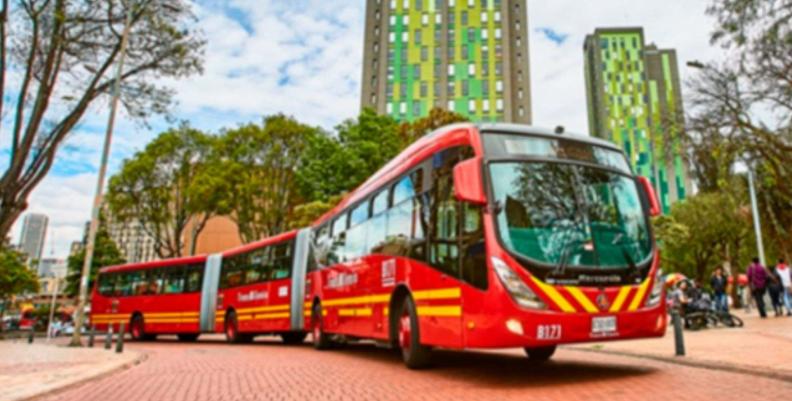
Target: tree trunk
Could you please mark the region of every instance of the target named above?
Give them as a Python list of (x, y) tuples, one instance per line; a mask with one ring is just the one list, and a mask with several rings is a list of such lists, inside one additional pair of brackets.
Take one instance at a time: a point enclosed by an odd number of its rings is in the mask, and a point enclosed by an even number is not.
[(8, 206), (4, 201), (1, 209), (0, 210), (0, 240), (5, 241), (8, 237), (11, 229), (13, 225), (26, 208), (26, 205), (14, 205)]

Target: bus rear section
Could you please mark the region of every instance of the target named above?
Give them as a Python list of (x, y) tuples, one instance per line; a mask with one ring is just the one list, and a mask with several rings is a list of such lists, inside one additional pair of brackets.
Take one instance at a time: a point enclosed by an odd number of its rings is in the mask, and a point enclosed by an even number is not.
[(119, 331), (122, 323), (134, 340), (151, 340), (162, 334), (176, 334), (182, 341), (192, 341), (198, 338), (200, 331), (199, 325), (202, 281), (206, 256), (199, 256), (107, 267), (100, 270), (92, 295), (91, 314), (91, 322), (100, 332), (112, 327), (114, 331)]
[(438, 130), (410, 146), (314, 225), (313, 258), (309, 261), (308, 290), (305, 300), (306, 324), (314, 333), (314, 345), (323, 350), (336, 341), (352, 338), (376, 339), (400, 348), (408, 367), (425, 366), (432, 347), (457, 348), (524, 347), (531, 359), (546, 360), (560, 343), (662, 336), (666, 325), (658, 255), (649, 225), (649, 216), (658, 212), (652, 189), (646, 180), (633, 175), (622, 152), (612, 144), (586, 137), (560, 135), (530, 127), (500, 124), (486, 125), (459, 124)]
[(305, 262), (307, 251), (307, 240), (311, 234), (309, 230), (289, 232), (246, 245), (223, 253), (220, 270), (216, 305), (214, 313), (214, 331), (225, 333), (226, 340), (233, 343), (244, 343), (252, 341), (255, 335), (270, 334), (279, 334), (285, 343), (301, 343), (305, 337), (302, 320), (302, 299), (304, 290)]

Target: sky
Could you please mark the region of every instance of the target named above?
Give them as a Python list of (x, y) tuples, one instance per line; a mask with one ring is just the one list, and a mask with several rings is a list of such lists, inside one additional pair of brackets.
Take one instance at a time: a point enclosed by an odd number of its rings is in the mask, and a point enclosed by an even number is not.
[[(285, 113), (307, 123), (330, 129), (359, 112), (365, 0), (197, 0), (193, 8), (207, 41), (204, 74), (168, 83), (176, 92), (173, 116), (198, 128), (215, 132), (222, 128), (258, 121), (265, 115)], [(597, 27), (643, 26), (647, 43), (677, 50), (683, 81), (693, 73), (684, 63), (691, 60), (710, 61), (724, 58), (722, 50), (709, 44), (709, 34), (714, 27), (714, 20), (704, 13), (709, 0), (528, 0), (529, 44), (534, 124), (547, 127), (562, 125), (570, 132), (587, 133), (587, 119), (582, 47), (585, 36)], [(61, 147), (53, 169), (32, 194), (27, 213), (44, 213), (51, 218), (43, 256), (65, 258), (72, 241), (81, 240), (85, 222), (89, 219), (107, 116), (106, 107), (88, 114)], [(117, 171), (123, 159), (132, 155), (170, 125), (163, 119), (152, 119), (147, 126), (131, 120), (122, 113), (117, 120), (111, 155), (109, 175)], [(21, 228), (21, 217), (12, 231), (13, 242), (17, 244)], [(8, 148), (7, 130), (0, 137), (0, 150)]]

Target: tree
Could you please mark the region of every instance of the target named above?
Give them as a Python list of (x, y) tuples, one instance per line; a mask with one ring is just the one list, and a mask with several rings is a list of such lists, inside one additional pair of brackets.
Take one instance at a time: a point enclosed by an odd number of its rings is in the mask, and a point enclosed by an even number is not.
[[(121, 264), (126, 262), (115, 243), (110, 237), (107, 231), (104, 227), (100, 227), (96, 237), (96, 242), (88, 282), (88, 288), (93, 288), (94, 283), (99, 269), (103, 267)], [(85, 250), (83, 249), (77, 253), (68, 257), (67, 264), (66, 286), (63, 291), (66, 295), (73, 297), (77, 295), (79, 291), (80, 279), (85, 256)]]
[(35, 273), (25, 265), (25, 256), (21, 253), (8, 247), (6, 244), (0, 244), (0, 300), (3, 304), (3, 307), (0, 311), (0, 319), (2, 319), (9, 301), (12, 296), (27, 292), (34, 292), (38, 291), (39, 285), (37, 277)]
[(365, 109), (356, 120), (346, 120), (336, 128), (338, 136), (318, 135), (309, 142), (305, 156), (306, 162), (298, 172), (297, 177), (303, 198), (308, 201), (321, 200), (326, 201), (330, 197), (353, 189), (361, 184), (392, 158), (396, 156), (403, 146), (402, 140), (399, 136), (397, 122), (390, 117), (378, 115), (370, 109)]
[[(128, 222), (137, 221), (146, 234), (153, 239), (155, 251), (160, 258), (183, 256), (185, 246), (189, 245), (191, 255), (194, 251), (197, 237), (209, 219), (217, 213), (220, 195), (209, 182), (217, 179), (211, 176), (212, 169), (207, 162), (211, 154), (215, 139), (183, 123), (177, 128), (163, 132), (140, 152), (124, 162), (119, 173), (111, 177), (106, 200), (115, 219)], [(192, 241), (188, 245), (185, 240), (187, 235)]]
[(264, 118), (263, 125), (249, 124), (225, 132), (218, 144), (213, 166), (215, 173), (210, 177), (218, 177), (214, 190), (221, 194), (220, 212), (231, 217), (237, 223), (242, 241), (249, 242), (284, 231), (295, 206), (301, 202), (298, 186), (296, 180), (297, 171), (305, 164), (306, 150), (316, 136), (321, 135), (319, 129), (302, 124), (290, 117), (281, 114)]
[(735, 262), (740, 254), (740, 245), (750, 232), (750, 218), (742, 212), (743, 208), (730, 195), (720, 192), (700, 194), (672, 205), (670, 214), (655, 220), (656, 234), (662, 248), (663, 262), (665, 266), (699, 280), (704, 280), (711, 268), (726, 260), (726, 255)]
[[(47, 174), (55, 159), (57, 150), (68, 135), (97, 100), (107, 98), (112, 88), (112, 73), (119, 58), (122, 31), (128, 7), (132, 7), (130, 36), (121, 87), (121, 100), (130, 116), (141, 119), (168, 110), (172, 91), (155, 83), (157, 78), (178, 78), (201, 72), (204, 43), (199, 34), (188, 26), (194, 19), (188, 2), (181, 0), (110, 0), (103, 1), (18, 0), (9, 5), (9, 0), (2, 0), (0, 16), (0, 115), (10, 108), (12, 122), (9, 148), (9, 164), (0, 178), (0, 238), (5, 238), (13, 224), (26, 208), (29, 195)], [(6, 87), (9, 82), (19, 85), (14, 88)]]
[(290, 220), (289, 221), (289, 229), (297, 229), (309, 226), (315, 221), (331, 210), (332, 208), (342, 200), (345, 193), (332, 196), (326, 201), (318, 200), (302, 204), (295, 207)]

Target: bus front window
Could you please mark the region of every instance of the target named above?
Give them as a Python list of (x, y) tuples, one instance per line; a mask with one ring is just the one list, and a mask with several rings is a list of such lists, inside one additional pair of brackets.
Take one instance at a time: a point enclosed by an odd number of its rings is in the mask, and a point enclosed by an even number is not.
[(642, 265), (651, 257), (652, 243), (636, 183), (631, 177), (603, 169), (570, 163), (548, 162), (491, 162), (490, 173), (494, 196), (500, 210), (497, 216), (498, 233), (502, 243), (510, 252), (539, 265), (562, 272), (567, 267), (576, 269), (613, 271)]

